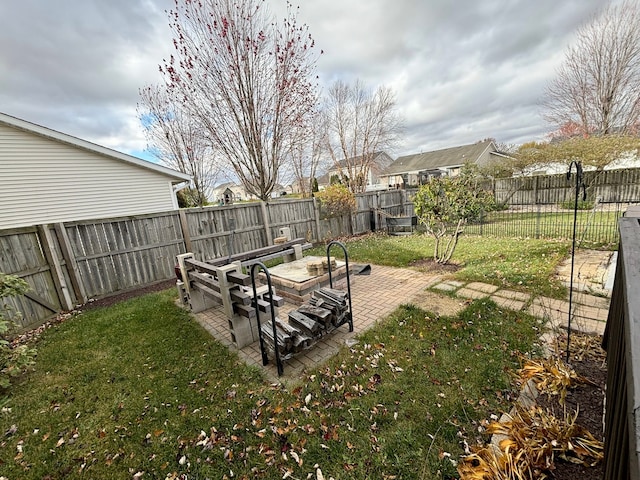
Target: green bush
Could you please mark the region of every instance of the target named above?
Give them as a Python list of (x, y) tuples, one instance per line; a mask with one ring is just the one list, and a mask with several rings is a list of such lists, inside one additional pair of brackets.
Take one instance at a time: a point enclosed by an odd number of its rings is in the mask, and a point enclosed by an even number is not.
[(413, 199), (416, 214), (419, 222), (435, 240), (434, 251), (434, 262), (445, 264), (450, 260), (457, 245), (459, 236), (463, 233), (464, 227), (467, 222), (477, 221), (483, 213), (495, 210), (496, 204), (494, 196), (488, 191), (482, 188), (481, 179), (478, 175), (477, 168), (466, 164), (457, 177), (442, 177), (434, 178), (419, 188)]
[[(11, 384), (11, 379), (22, 373), (34, 363), (35, 349), (27, 347), (26, 345), (12, 346), (9, 337), (16, 326), (16, 320), (20, 318), (20, 313), (14, 310), (8, 305), (0, 301), (0, 391), (4, 391), (8, 390)], [(25, 294), (29, 289), (28, 284), (23, 280), (13, 275), (7, 275), (0, 272), (0, 299)]]
[(337, 183), (328, 186), (323, 190), (314, 195), (321, 201), (321, 210), (323, 217), (327, 218), (340, 216), (350, 214), (355, 210), (356, 204), (355, 196), (345, 185)]

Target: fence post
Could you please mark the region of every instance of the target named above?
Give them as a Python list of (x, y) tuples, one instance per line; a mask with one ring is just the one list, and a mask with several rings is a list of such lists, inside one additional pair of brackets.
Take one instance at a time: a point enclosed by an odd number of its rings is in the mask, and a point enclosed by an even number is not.
[(268, 204), (264, 201), (260, 201), (264, 226), (266, 234), (267, 246), (272, 245), (273, 243), (273, 239), (271, 233), (271, 229), (268, 214)]
[(185, 246), (185, 252), (193, 252), (193, 250), (190, 236), (189, 229), (188, 221), (186, 215), (186, 213), (183, 209), (178, 210), (179, 218)]
[(376, 192), (374, 203), (373, 214), (374, 212), (374, 225), (373, 223), (374, 228), (374, 232), (380, 229), (379, 209), (380, 207), (380, 193)]
[(56, 223), (54, 227), (59, 241), (61, 250), (67, 267), (67, 269), (76, 298), (81, 303), (86, 303), (88, 299), (81, 276), (71, 245), (64, 223)]
[(540, 204), (536, 204), (537, 209), (536, 222), (535, 234), (535, 238), (538, 239), (540, 238), (540, 232), (541, 212), (541, 208)]
[(53, 242), (48, 225), (38, 225), (38, 233), (40, 238), (40, 242), (48, 264), (49, 264), (51, 275), (60, 303), (65, 310), (72, 310), (74, 306), (70, 295), (62, 269), (56, 252), (53, 246)]
[(313, 197), (314, 221), (315, 220), (317, 236), (315, 240), (317, 241), (315, 242), (320, 242), (322, 237), (320, 227), (320, 207), (319, 207), (317, 199)]

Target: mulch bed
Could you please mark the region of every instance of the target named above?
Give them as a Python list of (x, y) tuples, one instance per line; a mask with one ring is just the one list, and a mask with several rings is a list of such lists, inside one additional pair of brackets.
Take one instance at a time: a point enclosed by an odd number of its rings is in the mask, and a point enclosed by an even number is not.
[[(585, 355), (582, 359), (572, 358), (571, 367), (580, 375), (594, 383), (592, 384), (582, 384), (568, 391), (565, 401), (567, 412), (578, 412), (576, 423), (588, 429), (591, 434), (598, 440), (604, 441), (604, 428), (603, 424), (604, 404), (604, 397), (607, 373), (604, 351), (600, 350), (596, 355)], [(566, 462), (557, 458), (555, 462), (554, 478), (561, 480), (602, 480), (604, 470), (602, 463), (592, 467)], [(557, 398), (541, 394), (537, 400), (538, 405), (548, 408), (558, 417), (563, 417), (563, 407), (559, 405)]]
[(142, 287), (120, 292), (116, 294), (89, 301), (77, 309), (82, 310), (89, 310), (97, 308), (106, 307), (119, 303), (123, 301), (150, 293), (165, 290), (176, 286), (176, 279), (171, 279)]
[(409, 263), (409, 266), (416, 268), (421, 271), (428, 272), (432, 274), (441, 274), (454, 273), (459, 270), (461, 266), (452, 262), (448, 262), (447, 264), (442, 264), (435, 262), (433, 258), (421, 258), (423, 259), (416, 260)]

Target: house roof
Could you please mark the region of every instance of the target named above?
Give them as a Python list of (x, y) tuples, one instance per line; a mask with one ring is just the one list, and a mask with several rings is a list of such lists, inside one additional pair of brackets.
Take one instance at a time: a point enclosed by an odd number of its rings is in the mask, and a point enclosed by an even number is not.
[(468, 162), (476, 162), (486, 150), (492, 146), (493, 141), (486, 141), (478, 143), (454, 147), (428, 152), (403, 156), (397, 159), (387, 168), (385, 173), (389, 175), (397, 175), (402, 173), (423, 171), (428, 170), (434, 170), (439, 168), (460, 166)]
[[(340, 170), (351, 167), (358, 167), (361, 160), (363, 156), (357, 156), (347, 159), (343, 159), (333, 163), (325, 173), (317, 178), (318, 184), (323, 185), (329, 184), (331, 176)], [(369, 168), (375, 176), (386, 170), (387, 165), (394, 161), (383, 151), (377, 151), (372, 153), (371, 163), (369, 164)]]
[(64, 133), (41, 126), (6, 114), (0, 112), (0, 123), (57, 141), (64, 143), (126, 163), (150, 170), (167, 176), (171, 178), (173, 183), (179, 183), (191, 180), (191, 176), (187, 174), (126, 154), (80, 139)]
[(240, 185), (238, 185), (234, 182), (230, 182), (232, 181), (224, 183), (218, 185), (213, 188), (214, 191), (223, 191), (228, 188), (234, 187), (238, 187)]
[[(355, 156), (347, 159), (343, 159), (337, 162), (332, 165), (331, 169), (335, 170), (337, 168), (344, 168), (355, 165), (358, 165), (358, 162), (361, 162), (363, 155)], [(376, 163), (380, 155), (385, 153), (382, 151), (372, 152), (371, 162), (372, 164)]]

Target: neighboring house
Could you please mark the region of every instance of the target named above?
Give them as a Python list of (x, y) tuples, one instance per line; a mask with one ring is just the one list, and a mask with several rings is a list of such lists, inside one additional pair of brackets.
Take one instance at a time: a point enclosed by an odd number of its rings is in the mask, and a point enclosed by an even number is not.
[(383, 189), (387, 189), (387, 182), (380, 180), (385, 177), (385, 171), (387, 167), (393, 163), (393, 159), (387, 154), (382, 152), (375, 152), (372, 159), (368, 165), (362, 165), (361, 157), (354, 157), (346, 160), (344, 159), (335, 164), (323, 175), (317, 178), (319, 189), (322, 189), (330, 184), (332, 177), (339, 176), (341, 171), (348, 176), (349, 165), (354, 167), (356, 175), (360, 174), (364, 175), (366, 182), (365, 190), (368, 191)]
[[(253, 200), (258, 200), (257, 195), (249, 194), (243, 186), (235, 183), (236, 182), (228, 182), (217, 186), (211, 190), (210, 195), (212, 201), (222, 205), (222, 204), (227, 205), (234, 202)], [(270, 197), (273, 198), (277, 198), (288, 193), (287, 188), (279, 184), (275, 184)]]
[[(527, 176), (546, 175), (563, 174), (567, 173), (569, 162), (549, 162), (547, 163), (540, 163), (527, 166), (524, 170), (513, 176)], [(621, 157), (604, 166), (602, 170), (612, 170), (623, 169), (640, 168), (640, 158), (632, 152), (621, 155)], [(596, 170), (596, 167), (589, 165), (583, 165), (583, 171), (591, 171)]]
[[(247, 193), (244, 187), (233, 182), (228, 182), (217, 186), (211, 190), (210, 198), (215, 202), (225, 204), (242, 201), (257, 199), (257, 197)], [(231, 202), (227, 201), (231, 199)]]
[(485, 141), (472, 144), (454, 147), (428, 152), (402, 156), (397, 159), (388, 167), (382, 180), (391, 188), (413, 186), (423, 184), (433, 177), (458, 175), (462, 166), (468, 162), (482, 167), (499, 158), (508, 158), (498, 151), (493, 141)]
[(297, 179), (293, 181), (290, 185), (286, 187), (287, 192), (293, 194), (300, 194), (304, 191), (309, 192), (311, 188), (310, 179), (309, 177), (304, 177), (301, 179)]
[(0, 217), (0, 229), (4, 229), (52, 223), (143, 214), (173, 210), (178, 208), (175, 192), (178, 185), (190, 181), (190, 176), (153, 163), (100, 146), (5, 114), (0, 113)]

